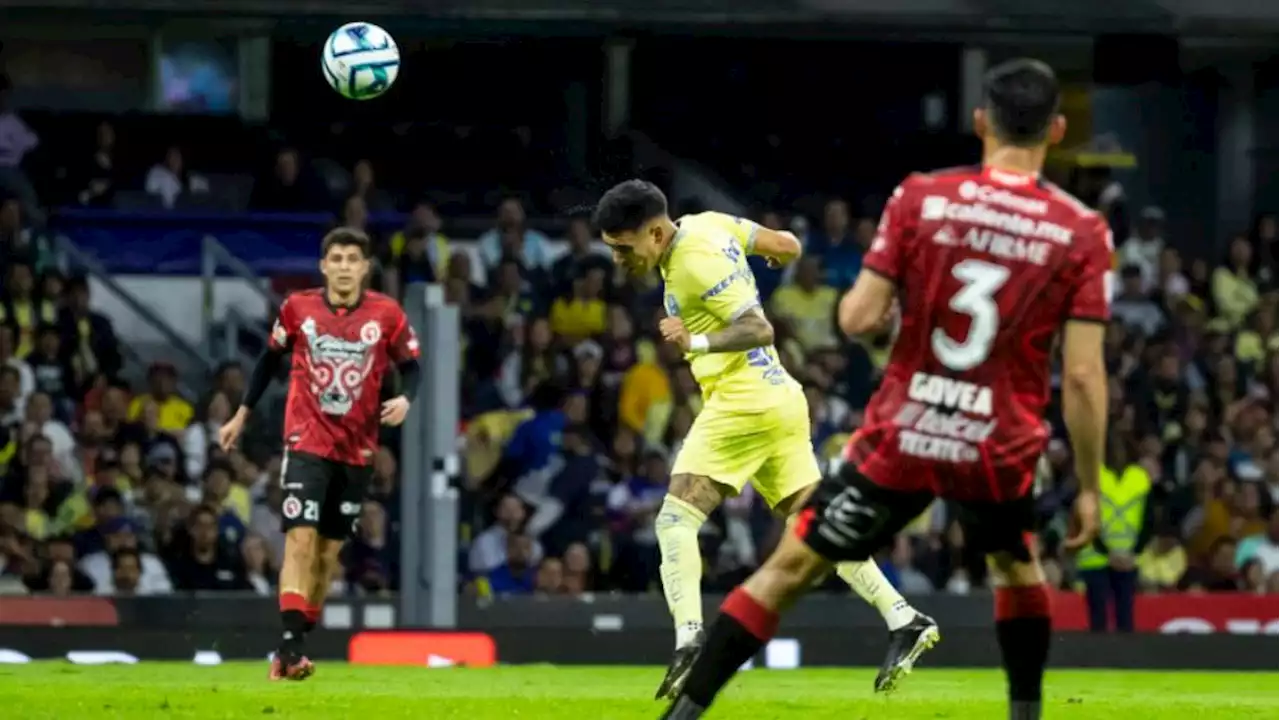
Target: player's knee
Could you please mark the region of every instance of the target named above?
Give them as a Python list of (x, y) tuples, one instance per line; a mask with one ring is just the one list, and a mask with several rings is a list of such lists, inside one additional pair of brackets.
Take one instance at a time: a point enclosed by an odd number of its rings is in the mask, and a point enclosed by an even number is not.
[(296, 527), (289, 530), (286, 536), (286, 555), (296, 558), (314, 558), (317, 554), (319, 539), (316, 529), (309, 527)]
[(719, 505), (723, 498), (723, 494), (720, 487), (708, 477), (686, 474), (673, 475), (668, 488), (668, 499), (673, 498), (701, 513), (704, 519)]
[(677, 496), (669, 494), (665, 497), (662, 505), (654, 520), (654, 528), (661, 544), (679, 535), (683, 534), (693, 536), (695, 543), (697, 534), (706, 519), (706, 515), (703, 511)]

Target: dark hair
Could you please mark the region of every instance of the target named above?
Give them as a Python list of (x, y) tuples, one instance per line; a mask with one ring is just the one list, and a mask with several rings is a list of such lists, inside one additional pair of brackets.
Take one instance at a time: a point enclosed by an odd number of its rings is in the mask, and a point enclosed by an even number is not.
[(598, 229), (607, 234), (613, 234), (637, 230), (649, 221), (666, 213), (668, 208), (666, 197), (656, 185), (646, 181), (636, 179), (619, 183), (605, 193), (598, 202), (593, 215), (593, 222)]
[(326, 256), (333, 247), (358, 247), (365, 258), (371, 257), (372, 253), (370, 238), (363, 231), (349, 227), (338, 227), (326, 234), (322, 240), (321, 255)]
[(1053, 69), (1039, 60), (1024, 58), (1005, 62), (989, 70), (984, 79), (985, 105), (993, 131), (1000, 140), (1014, 145), (1033, 146), (1044, 142), (1052, 120), (1059, 110), (1060, 96), (1059, 84)]

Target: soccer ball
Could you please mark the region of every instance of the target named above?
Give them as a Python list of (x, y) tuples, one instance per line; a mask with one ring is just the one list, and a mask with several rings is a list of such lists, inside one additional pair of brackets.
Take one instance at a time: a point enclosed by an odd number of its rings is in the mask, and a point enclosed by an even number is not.
[(322, 67), (326, 78), (335, 91), (349, 99), (366, 100), (378, 97), (389, 89), (397, 77), (400, 63), (399, 51), (392, 36), (379, 26), (364, 22), (354, 22), (343, 25), (332, 33), (325, 43), (322, 54)]

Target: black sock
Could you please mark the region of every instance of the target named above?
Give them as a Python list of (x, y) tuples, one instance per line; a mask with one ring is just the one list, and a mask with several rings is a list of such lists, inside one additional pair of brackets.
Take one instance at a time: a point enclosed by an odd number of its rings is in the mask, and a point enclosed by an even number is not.
[(685, 683), (682, 695), (695, 705), (705, 709), (717, 694), (747, 660), (751, 659), (761, 648), (765, 641), (753, 634), (733, 616), (721, 613), (711, 627), (704, 645)]
[(307, 622), (305, 614), (298, 610), (284, 610), (280, 612), (283, 629), (282, 638), (278, 653), (290, 661), (302, 655), (303, 642), (307, 629)]
[(1051, 636), (1051, 620), (1047, 617), (1012, 617), (997, 621), (996, 631), (1008, 684), (1008, 695), (1010, 702), (1010, 720), (1039, 720), (1042, 695), (1042, 681), (1047, 662)]

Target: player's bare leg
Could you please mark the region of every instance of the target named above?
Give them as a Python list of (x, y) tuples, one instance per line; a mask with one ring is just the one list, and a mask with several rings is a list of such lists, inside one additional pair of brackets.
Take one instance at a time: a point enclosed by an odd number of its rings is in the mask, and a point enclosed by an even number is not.
[(655, 695), (655, 699), (671, 698), (678, 692), (702, 644), (704, 636), (701, 591), (702, 561), (698, 539), (699, 530), (708, 516), (723, 500), (726, 491), (709, 477), (686, 474), (672, 476), (667, 495), (654, 523), (661, 556), (660, 575), (666, 600), (674, 621), (676, 634), (676, 648), (666, 674)]
[(318, 545), (316, 571), (307, 594), (308, 605), (311, 615), (308, 619), (307, 633), (311, 631), (319, 621), (329, 591), (336, 574), (341, 569), (340, 556), (344, 543), (343, 541), (320, 537)]
[(814, 581), (832, 569), (832, 565), (802, 542), (794, 533), (786, 532), (779, 546), (760, 569), (725, 599), (719, 616), (709, 629), (703, 648), (689, 672), (676, 700), (662, 717), (666, 720), (691, 720), (701, 717), (717, 694), (745, 662), (753, 656), (771, 639), (777, 628), (780, 615), (810, 588)]
[(1017, 558), (1011, 553), (996, 553), (987, 557), (995, 592), (996, 632), (1008, 685), (1009, 720), (1041, 720), (1042, 685), (1051, 639), (1050, 598), (1043, 571), (1033, 547), (1030, 561)]
[[(936, 621), (912, 607), (892, 585), (873, 560), (840, 562), (835, 567), (836, 574), (860, 597), (879, 611), (889, 630), (888, 651), (873, 684), (876, 692), (892, 692), (901, 679), (910, 673), (919, 657), (938, 642), (940, 634)], [(781, 501), (774, 510), (788, 516), (788, 528), (795, 521), (795, 515), (815, 489), (816, 484)]]
[(318, 613), (309, 603), (308, 594), (312, 592), (318, 570), (319, 537), (315, 527), (296, 527), (288, 530), (279, 581), (279, 600), (283, 632), (281, 642), (272, 661), (270, 678), (300, 680), (310, 677), (315, 668), (304, 654), (304, 641), (309, 625), (313, 625)]

